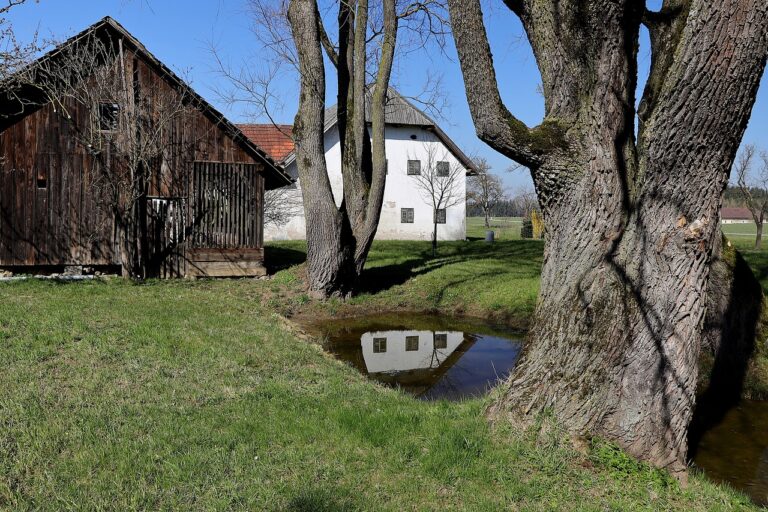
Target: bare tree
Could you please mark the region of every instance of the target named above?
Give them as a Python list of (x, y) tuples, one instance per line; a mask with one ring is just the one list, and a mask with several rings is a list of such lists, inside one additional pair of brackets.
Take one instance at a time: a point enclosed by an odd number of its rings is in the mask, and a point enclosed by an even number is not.
[[(428, 41), (436, 41), (441, 48), (447, 33), (447, 13), (442, 0), (411, 1), (383, 0), (376, 2), (365, 0), (251, 0), (256, 37), (265, 50), (259, 57), (268, 60), (265, 72), (257, 73), (245, 68), (237, 70), (217, 56), (218, 69), (232, 84), (221, 96), (231, 103), (247, 103), (251, 116), (265, 117), (276, 125), (273, 110), (281, 107), (281, 92), (275, 77), (298, 73), (300, 83), (299, 106), (292, 135), (295, 141), (295, 151), (307, 227), (309, 289), (312, 296), (349, 296), (357, 286), (379, 221), (386, 175), (386, 161), (384, 145), (385, 106), (388, 100), (396, 47), (401, 55), (424, 48)], [(326, 63), (335, 71), (337, 98), (336, 117), (342, 152), (343, 202), (337, 207), (332, 193), (323, 152), (325, 116)], [(428, 86), (425, 90), (432, 92), (437, 89)]]
[(760, 249), (766, 212), (768, 212), (768, 152), (761, 152), (760, 157), (762, 164), (758, 172), (753, 172), (752, 164), (757, 150), (754, 145), (750, 144), (745, 146), (739, 155), (734, 169), (738, 186), (745, 203), (751, 214), (756, 226), (755, 249)]
[(52, 103), (58, 115), (69, 121), (76, 143), (87, 149), (95, 164), (95, 173), (90, 178), (90, 186), (101, 207), (114, 220), (119, 236), (120, 256), (126, 276), (143, 279), (148, 276), (150, 260), (147, 221), (147, 204), (151, 176), (160, 174), (161, 167), (166, 170), (170, 180), (175, 180), (174, 169), (169, 169), (166, 160), (173, 151), (187, 155), (183, 149), (172, 147), (169, 132), (193, 110), (187, 90), (158, 80), (141, 80), (137, 62), (123, 46), (122, 39), (103, 38), (91, 32), (74, 44), (62, 46), (52, 57), (42, 59), (15, 75), (20, 83), (34, 86), (43, 96), (41, 103)]
[(477, 172), (468, 179), (467, 201), (471, 207), (479, 208), (483, 211), (486, 228), (490, 228), (490, 216), (493, 208), (497, 203), (505, 198), (505, 190), (500, 177), (492, 173), (490, 165), (485, 158), (480, 158), (476, 160)]
[[(502, 101), (479, 0), (448, 0), (453, 31), (471, 113), (479, 137), (493, 148), (530, 169), (547, 226), (540, 292), (526, 355), (514, 372), (504, 398), (491, 411), (500, 416), (513, 409), (524, 419), (550, 410), (574, 436), (597, 434), (614, 441), (635, 456), (686, 478), (687, 429), (694, 411), (699, 358), (711, 264), (720, 234), (717, 222), (721, 196), (753, 106), (768, 54), (768, 3), (762, 0), (664, 0), (659, 11), (647, 9), (645, 0), (505, 0), (505, 4), (521, 21), (540, 69), (545, 105), (544, 122), (531, 129), (513, 115)], [(636, 110), (639, 36), (642, 24), (650, 31), (652, 61), (649, 79)]]
[[(456, 162), (451, 163), (450, 154), (444, 149), (441, 153), (436, 144), (425, 143), (421, 154), (426, 155), (426, 159), (421, 161), (420, 173), (411, 176), (418, 191), (426, 203), (431, 206), (433, 215), (432, 252), (433, 257), (437, 255), (438, 232), (438, 226), (447, 222), (447, 210), (465, 201), (462, 185), (465, 179), (466, 169)], [(412, 157), (411, 160), (416, 161), (417, 157)]]

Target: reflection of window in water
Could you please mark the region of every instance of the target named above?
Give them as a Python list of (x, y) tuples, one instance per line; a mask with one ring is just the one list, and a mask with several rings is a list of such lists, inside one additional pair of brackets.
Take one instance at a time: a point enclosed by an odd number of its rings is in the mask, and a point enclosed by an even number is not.
[(387, 348), (387, 338), (373, 338), (373, 353), (385, 353)]
[(439, 334), (435, 333), (434, 336), (434, 348), (437, 349), (446, 349), (447, 347), (447, 334), (445, 333)]
[(406, 351), (416, 351), (418, 350), (419, 342), (419, 337), (417, 336), (406, 336)]

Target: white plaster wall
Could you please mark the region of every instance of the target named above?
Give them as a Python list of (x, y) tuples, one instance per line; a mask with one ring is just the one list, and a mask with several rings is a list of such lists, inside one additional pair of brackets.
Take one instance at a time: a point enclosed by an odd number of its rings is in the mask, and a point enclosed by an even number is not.
[[(447, 348), (438, 350), (434, 346), (434, 333), (430, 331), (387, 331), (385, 332), (369, 332), (362, 335), (361, 342), (364, 359), (368, 373), (381, 373), (396, 372), (423, 369), (437, 368), (464, 342), (464, 332), (451, 332), (439, 333), (447, 335)], [(373, 348), (373, 338), (387, 338), (386, 352), (374, 353)], [(406, 351), (406, 336), (419, 336), (418, 351)]]
[[(451, 167), (461, 164), (432, 132), (416, 127), (407, 127), (387, 126), (386, 131), (386, 153), (388, 161), (388, 173), (380, 222), (376, 239), (417, 240), (430, 240), (433, 228), (431, 199), (421, 193), (415, 185), (413, 176), (407, 176), (407, 160), (412, 159), (421, 160), (424, 167), (431, 147), (437, 160), (450, 162)], [(438, 224), (438, 240), (464, 240), (466, 236), (466, 178), (463, 173), (456, 186), (456, 191), (460, 199), (459, 203), (447, 209), (446, 224)], [(326, 133), (325, 150), (329, 176), (337, 205), (341, 203), (343, 188), (341, 173), (341, 153), (338, 132), (335, 128)], [(269, 225), (265, 226), (265, 240), (292, 240), (303, 239), (307, 236), (303, 213), (294, 217), (288, 224), (278, 227)], [(414, 208), (414, 224), (402, 224), (400, 208)], [(293, 178), (299, 176), (294, 162), (286, 169)], [(297, 200), (301, 200), (300, 182), (295, 192)]]

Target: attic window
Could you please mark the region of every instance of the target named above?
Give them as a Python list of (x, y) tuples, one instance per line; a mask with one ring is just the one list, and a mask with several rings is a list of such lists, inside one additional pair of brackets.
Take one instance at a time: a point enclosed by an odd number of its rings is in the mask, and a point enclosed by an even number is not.
[(114, 131), (118, 128), (118, 124), (120, 107), (118, 104), (110, 102), (101, 102), (99, 105), (99, 126), (101, 131)]
[(438, 162), (437, 163), (437, 176), (440, 177), (448, 177), (450, 173), (450, 167), (449, 162), (444, 161), (440, 161)]

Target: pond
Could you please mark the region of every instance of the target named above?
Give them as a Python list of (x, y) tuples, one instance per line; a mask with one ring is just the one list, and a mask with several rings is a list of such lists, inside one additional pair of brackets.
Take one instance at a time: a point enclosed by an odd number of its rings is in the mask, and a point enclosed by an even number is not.
[(522, 349), (522, 335), (508, 332), (478, 321), (427, 315), (381, 315), (327, 322), (307, 327), (325, 340), (324, 348), (338, 358), (349, 363), (370, 378), (425, 400), (458, 400), (482, 395), (508, 376), (513, 369)]
[(725, 482), (749, 495), (756, 504), (768, 506), (768, 402), (744, 401), (729, 411), (718, 425), (703, 434), (694, 458), (695, 465), (703, 470), (708, 477), (719, 482)]

